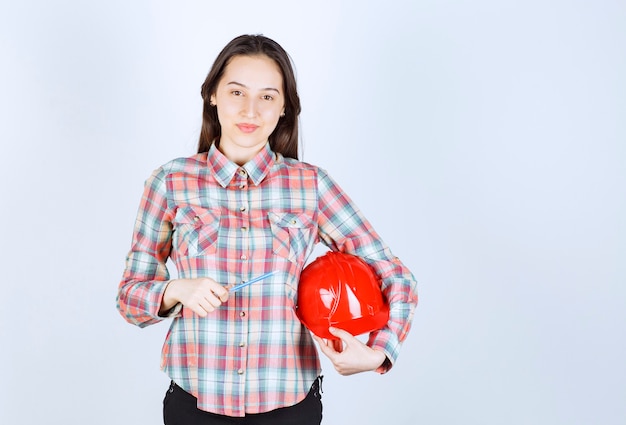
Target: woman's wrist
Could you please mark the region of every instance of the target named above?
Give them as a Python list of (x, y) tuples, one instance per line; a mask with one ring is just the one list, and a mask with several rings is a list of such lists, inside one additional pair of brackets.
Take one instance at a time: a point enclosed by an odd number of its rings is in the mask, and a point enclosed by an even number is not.
[(178, 279), (174, 279), (169, 281), (165, 288), (162, 299), (161, 304), (159, 311), (159, 315), (164, 315), (177, 305), (179, 302), (175, 295), (175, 290), (178, 283)]

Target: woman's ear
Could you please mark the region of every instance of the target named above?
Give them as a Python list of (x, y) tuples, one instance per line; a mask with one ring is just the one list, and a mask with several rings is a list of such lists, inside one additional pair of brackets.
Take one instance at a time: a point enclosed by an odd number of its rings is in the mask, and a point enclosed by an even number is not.
[(216, 106), (215, 96), (213, 93), (210, 97), (210, 102), (209, 102), (211, 106)]

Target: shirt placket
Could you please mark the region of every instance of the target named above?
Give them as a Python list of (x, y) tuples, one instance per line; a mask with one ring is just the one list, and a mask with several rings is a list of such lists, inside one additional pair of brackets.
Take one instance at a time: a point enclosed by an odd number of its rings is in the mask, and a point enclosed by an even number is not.
[[(250, 266), (249, 262), (250, 256), (250, 242), (251, 220), (249, 212), (249, 194), (248, 173), (244, 168), (240, 168), (237, 173), (237, 194), (236, 198), (237, 202), (236, 213), (240, 227), (240, 236), (238, 240), (236, 257), (238, 257), (238, 273), (241, 278), (240, 283), (245, 283), (250, 272)], [(238, 354), (238, 363), (236, 371), (235, 371), (239, 378), (239, 392), (242, 396), (239, 400), (239, 405), (241, 409), (245, 409), (245, 386), (247, 371), (248, 339), (249, 323), (249, 300), (246, 291), (242, 291), (236, 294), (239, 325), (239, 341), (234, 342), (239, 346), (235, 349)]]

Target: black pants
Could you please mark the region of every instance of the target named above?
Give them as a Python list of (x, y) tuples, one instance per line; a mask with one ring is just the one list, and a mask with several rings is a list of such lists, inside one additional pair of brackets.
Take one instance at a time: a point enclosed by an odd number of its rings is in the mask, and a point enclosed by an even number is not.
[(172, 382), (165, 396), (163, 403), (164, 425), (232, 425), (236, 424), (243, 425), (320, 425), (322, 418), (322, 408), (320, 387), (322, 378), (318, 377), (312, 386), (306, 398), (294, 406), (282, 408), (259, 414), (248, 414), (244, 417), (230, 417), (203, 411), (197, 408), (197, 399)]

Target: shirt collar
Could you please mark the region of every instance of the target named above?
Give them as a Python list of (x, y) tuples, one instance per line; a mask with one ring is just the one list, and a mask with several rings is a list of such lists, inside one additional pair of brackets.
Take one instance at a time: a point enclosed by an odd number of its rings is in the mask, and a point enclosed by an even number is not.
[(226, 187), (240, 169), (245, 169), (254, 185), (258, 185), (268, 174), (275, 159), (275, 155), (267, 142), (265, 146), (255, 157), (242, 166), (239, 166), (235, 163), (231, 161), (222, 153), (218, 149), (215, 144), (212, 144), (207, 155), (207, 165), (211, 173), (222, 187)]

